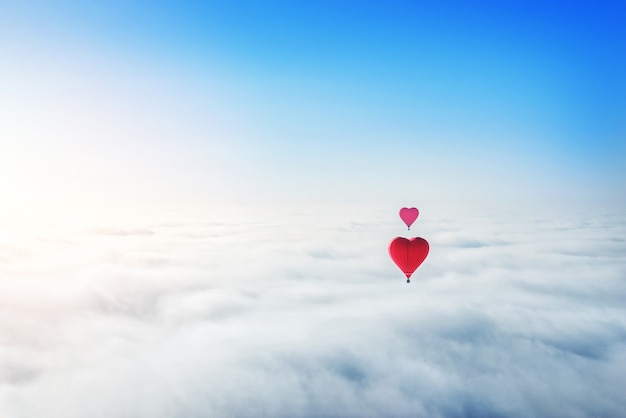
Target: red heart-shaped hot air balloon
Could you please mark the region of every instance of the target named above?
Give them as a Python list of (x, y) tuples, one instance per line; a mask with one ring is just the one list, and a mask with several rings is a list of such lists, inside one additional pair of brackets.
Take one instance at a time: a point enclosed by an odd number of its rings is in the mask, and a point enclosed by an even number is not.
[(407, 225), (407, 226), (409, 230), (413, 222), (417, 219), (419, 214), (419, 210), (416, 208), (408, 208), (404, 207), (399, 210), (399, 215), (403, 222)]
[(389, 243), (388, 251), (391, 258), (394, 262), (407, 277), (407, 283), (410, 282), (409, 278), (418, 267), (420, 266), (427, 256), (429, 252), (429, 244), (425, 239), (418, 237), (408, 239), (401, 237), (396, 237)]

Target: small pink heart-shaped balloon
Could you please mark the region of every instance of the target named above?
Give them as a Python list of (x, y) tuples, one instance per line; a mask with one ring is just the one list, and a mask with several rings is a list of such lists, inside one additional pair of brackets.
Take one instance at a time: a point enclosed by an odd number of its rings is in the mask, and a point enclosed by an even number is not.
[(403, 207), (405, 208), (400, 209), (399, 213), (400, 217), (407, 226), (409, 230), (413, 222), (417, 219), (419, 214), (419, 210), (416, 208), (409, 208)]

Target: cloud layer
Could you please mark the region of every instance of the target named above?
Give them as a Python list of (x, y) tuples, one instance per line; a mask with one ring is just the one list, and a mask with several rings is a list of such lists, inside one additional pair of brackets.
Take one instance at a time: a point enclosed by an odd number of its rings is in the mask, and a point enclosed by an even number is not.
[[(571, 212), (525, 215), (509, 211), (423, 208), (412, 230), (407, 232), (393, 208), (350, 208), (337, 206), (262, 210), (255, 208), (153, 211), (122, 219), (4, 234), (0, 244), (0, 412), (3, 417), (99, 418), (134, 417), (378, 417), (619, 416), (626, 408), (622, 393), (626, 383), (626, 216), (619, 210), (583, 214)], [(394, 236), (422, 236), (430, 242), (432, 252), (408, 285), (386, 254), (386, 245)]]

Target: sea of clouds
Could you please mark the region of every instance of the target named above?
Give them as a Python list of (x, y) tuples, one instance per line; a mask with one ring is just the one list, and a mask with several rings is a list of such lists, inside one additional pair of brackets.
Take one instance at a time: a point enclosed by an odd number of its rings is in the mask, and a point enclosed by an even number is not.
[[(122, 217), (34, 224), (26, 216), (21, 224), (8, 219), (0, 223), (0, 416), (7, 418), (70, 418), (329, 417), (620, 417), (626, 409), (626, 212), (620, 208), (600, 210), (504, 210), (486, 207), (470, 210), (460, 205), (420, 206), (421, 215), (409, 232), (397, 216), (397, 207), (302, 206), (296, 207), (184, 207), (138, 211)], [(431, 253), (409, 283), (387, 255), (387, 243), (396, 236), (422, 236), (430, 242)]]

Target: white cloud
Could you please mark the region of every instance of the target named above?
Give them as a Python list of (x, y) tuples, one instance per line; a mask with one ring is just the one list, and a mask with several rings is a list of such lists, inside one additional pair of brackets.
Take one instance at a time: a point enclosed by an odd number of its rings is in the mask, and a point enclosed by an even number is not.
[[(454, 209), (424, 210), (410, 232), (405, 230), (394, 209), (329, 207), (263, 210), (248, 206), (222, 212), (166, 211), (119, 220), (24, 235), (5, 235), (0, 247), (0, 415), (8, 417), (115, 417), (404, 416), (619, 416), (626, 407), (621, 388), (626, 384), (626, 262), (626, 220), (618, 210), (611, 216), (593, 217), (576, 213), (531, 215)], [(385, 253), (389, 239), (399, 235), (423, 236), (431, 243), (431, 253), (408, 285)]]

